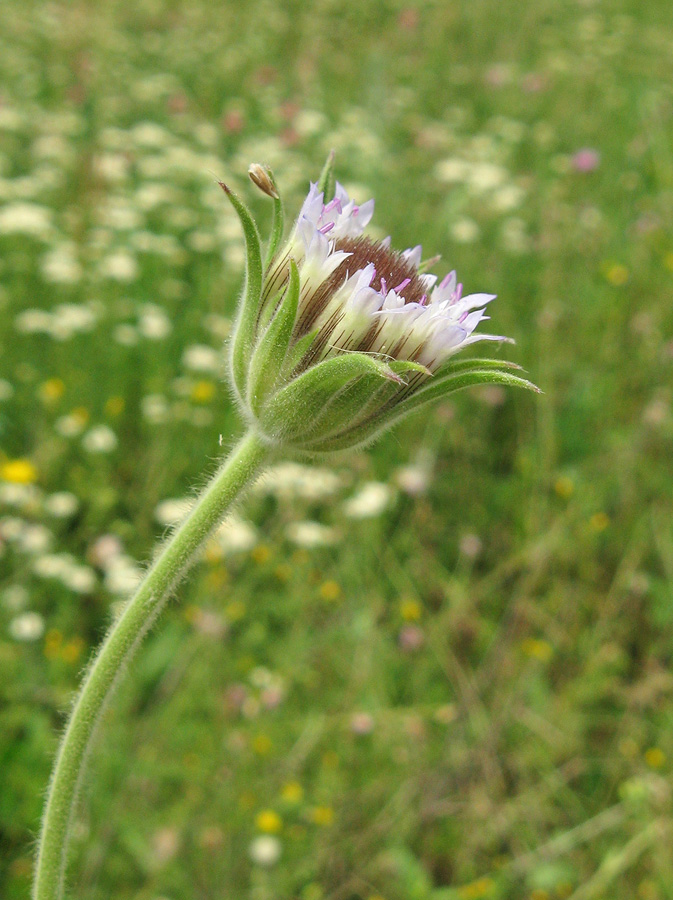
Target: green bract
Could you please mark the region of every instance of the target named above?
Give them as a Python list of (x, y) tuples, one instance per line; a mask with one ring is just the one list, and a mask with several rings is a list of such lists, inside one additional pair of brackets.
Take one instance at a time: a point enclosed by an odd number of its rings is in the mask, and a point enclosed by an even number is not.
[(513, 363), (492, 359), (453, 360), (454, 353), (479, 340), (506, 341), (505, 337), (474, 332), (494, 295), (476, 294), (464, 296), (453, 271), (440, 282), (421, 260), (420, 246), (400, 253), (390, 249), (389, 241), (374, 242), (363, 233), (373, 211), (373, 200), (358, 206), (333, 178), (333, 160), (330, 156), (317, 183), (312, 185), (289, 239), (282, 246), (283, 206), (271, 171), (257, 164), (250, 167), (250, 179), (275, 202), (271, 235), (264, 262), (258, 229), (247, 207), (226, 185), (222, 184), (243, 226), (247, 254), (246, 279), (230, 350), (230, 372), (235, 394), (247, 420), (266, 443), (309, 453), (329, 452), (365, 443), (406, 415), (432, 401), (473, 384), (492, 383), (538, 389), (515, 372), (521, 368)]

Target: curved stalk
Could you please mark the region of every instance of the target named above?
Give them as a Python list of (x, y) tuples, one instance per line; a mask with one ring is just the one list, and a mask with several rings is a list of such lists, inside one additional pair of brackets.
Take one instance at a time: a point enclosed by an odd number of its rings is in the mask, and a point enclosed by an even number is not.
[(75, 703), (58, 752), (48, 793), (38, 848), (32, 900), (58, 900), (62, 897), (70, 827), (79, 787), (97, 723), (117, 683), (142, 640), (169, 598), (194, 561), (199, 550), (235, 500), (256, 478), (269, 454), (269, 448), (252, 431), (240, 441), (201, 494), (190, 514), (163, 546), (137, 591), (111, 629), (89, 668)]

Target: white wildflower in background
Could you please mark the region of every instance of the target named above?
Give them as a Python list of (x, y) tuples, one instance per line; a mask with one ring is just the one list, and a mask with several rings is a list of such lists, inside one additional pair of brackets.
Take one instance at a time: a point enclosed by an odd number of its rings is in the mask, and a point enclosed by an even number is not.
[(407, 494), (411, 496), (418, 496), (426, 492), (430, 481), (430, 473), (427, 466), (421, 464), (399, 467), (394, 474), (394, 479), (399, 488)]
[(29, 598), (29, 593), (26, 587), (21, 584), (13, 584), (4, 589), (0, 595), (0, 599), (4, 608), (11, 612), (18, 612), (27, 606)]
[(75, 495), (69, 492), (64, 491), (51, 494), (46, 497), (43, 504), (45, 511), (50, 515), (56, 518), (68, 518), (75, 514), (79, 507), (79, 500)]
[(8, 542), (12, 542), (20, 540), (21, 536), (25, 531), (27, 524), (25, 520), (15, 516), (5, 516), (0, 519), (0, 538)]
[(213, 543), (226, 555), (231, 553), (244, 552), (251, 550), (258, 542), (257, 532), (252, 524), (234, 515), (230, 515), (216, 530), (212, 539)]
[(11, 637), (18, 641), (27, 642), (35, 641), (41, 638), (44, 632), (45, 627), (43, 618), (39, 613), (27, 611), (21, 614), (10, 621), (8, 630)]
[(155, 508), (154, 513), (154, 518), (157, 523), (163, 526), (170, 526), (178, 524), (188, 515), (194, 504), (194, 498), (167, 498), (159, 503)]
[(110, 255), (103, 259), (99, 267), (99, 274), (104, 278), (120, 282), (130, 282), (135, 280), (139, 274), (139, 267), (135, 257), (125, 251), (119, 251)]
[(35, 559), (32, 566), (34, 574), (40, 577), (49, 578), (62, 579), (77, 562), (72, 555), (65, 553), (57, 554), (45, 554), (40, 556)]
[(0, 378), (0, 402), (10, 399), (14, 393), (14, 387), (8, 380)]
[(108, 453), (114, 451), (118, 444), (118, 438), (112, 429), (106, 425), (99, 425), (90, 429), (82, 438), (82, 445), (85, 450), (90, 453)]
[(104, 153), (95, 157), (93, 163), (94, 173), (104, 180), (110, 183), (121, 183), (127, 178), (130, 166), (130, 161), (126, 155), (119, 153)]
[(182, 355), (182, 363), (185, 368), (195, 372), (218, 373), (221, 368), (221, 354), (213, 348), (209, 346), (201, 344), (188, 346)]
[(98, 537), (89, 548), (88, 555), (89, 560), (95, 565), (104, 569), (115, 559), (123, 553), (123, 545), (119, 537), (113, 534), (105, 534)]
[(139, 342), (140, 336), (137, 330), (133, 325), (126, 323), (120, 323), (113, 329), (112, 336), (114, 341), (122, 346), (131, 347), (129, 346), (134, 346)]
[(36, 506), (41, 496), (40, 490), (33, 484), (24, 484), (8, 482), (4, 483), (0, 482), (0, 504), (26, 510)]
[(78, 437), (84, 430), (86, 425), (86, 421), (83, 417), (74, 412), (60, 417), (55, 421), (54, 426), (55, 431), (63, 437), (68, 438)]
[(164, 310), (160, 307), (153, 304), (144, 304), (141, 310), (141, 314), (138, 321), (138, 330), (142, 336), (150, 340), (162, 340), (169, 335), (172, 329), (170, 320)]
[(47, 527), (39, 523), (31, 523), (24, 528), (17, 541), (18, 549), (28, 554), (37, 554), (46, 552), (53, 543), (53, 535)]
[(276, 837), (272, 835), (261, 835), (253, 839), (249, 847), (249, 855), (253, 863), (257, 865), (265, 868), (274, 866), (280, 859), (282, 852), (282, 846), (280, 840)]
[(457, 219), (453, 222), (450, 228), (450, 234), (454, 241), (463, 244), (471, 243), (478, 239), (480, 235), (480, 229), (478, 224), (472, 219), (466, 216)]
[(361, 487), (357, 493), (343, 504), (343, 512), (346, 517), (357, 519), (373, 518), (381, 514), (391, 503), (393, 496), (393, 490), (389, 485), (381, 482), (369, 482)]
[(23, 202), (10, 204), (0, 208), (0, 235), (8, 235), (13, 234), (45, 239), (50, 236), (52, 229), (52, 212), (47, 208), (36, 204)]
[(66, 340), (77, 334), (90, 332), (95, 326), (97, 317), (89, 306), (82, 304), (61, 304), (56, 307), (51, 314), (51, 323), (48, 331), (52, 337), (58, 340)]
[(164, 395), (158, 394), (149, 394), (142, 398), (140, 406), (143, 417), (152, 424), (160, 424), (166, 421), (168, 417), (168, 403)]
[(16, 316), (14, 320), (14, 325), (17, 331), (28, 334), (43, 333), (48, 333), (51, 327), (52, 319), (51, 315), (48, 311), (30, 308), (23, 311)]
[(69, 243), (64, 243), (48, 251), (41, 259), (41, 270), (44, 280), (51, 283), (66, 284), (74, 284), (80, 281), (83, 273), (82, 267), (77, 259), (75, 247)]
[(104, 567), (104, 585), (107, 591), (118, 596), (128, 596), (136, 589), (142, 580), (143, 570), (132, 558), (124, 554), (120, 554), (108, 561)]
[(312, 549), (323, 546), (329, 546), (335, 544), (339, 539), (339, 534), (336, 529), (322, 524), (315, 521), (306, 520), (290, 523), (286, 529), (286, 535), (289, 541), (301, 547), (308, 549)]
[(283, 462), (269, 468), (263, 477), (256, 486), (256, 490), (261, 493), (270, 494), (279, 498), (290, 500), (297, 498), (312, 502), (316, 502), (330, 497), (337, 493), (342, 485), (343, 477), (333, 470), (323, 467), (304, 465), (292, 462)]
[(93, 592), (97, 584), (97, 580), (95, 572), (87, 566), (74, 563), (65, 569), (60, 577), (63, 584), (75, 593), (86, 594)]

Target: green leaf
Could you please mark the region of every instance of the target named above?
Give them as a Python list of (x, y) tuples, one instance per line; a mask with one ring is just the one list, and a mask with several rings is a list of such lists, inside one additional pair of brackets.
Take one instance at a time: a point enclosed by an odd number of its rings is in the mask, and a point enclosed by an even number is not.
[(523, 371), (522, 367), (517, 364), (507, 360), (476, 358), (450, 358), (435, 371), (434, 377), (439, 377), (446, 374), (458, 372), (475, 368), (484, 369), (497, 369)]
[(368, 420), (358, 423), (353, 427), (325, 440), (318, 438), (303, 444), (302, 448), (309, 452), (332, 452), (361, 445), (370, 442), (403, 418), (428, 403), (449, 395), (454, 392), (473, 385), (493, 383), (522, 388), (540, 393), (539, 388), (530, 382), (511, 373), (488, 370), (473, 369), (439, 378), (435, 377), (432, 382), (414, 392), (404, 400), (392, 403), (387, 410), (372, 414)]
[(477, 384), (499, 384), (507, 386), (515, 386), (541, 393), (540, 389), (532, 383), (518, 376), (506, 371), (499, 371), (495, 369), (470, 368), (463, 371), (452, 372), (443, 376), (435, 376), (432, 382), (422, 387), (399, 404), (398, 410), (405, 414), (408, 405), (412, 409), (456, 391)]
[(309, 368), (283, 388), (266, 404), (260, 416), (260, 423), (265, 432), (281, 440), (305, 440), (315, 433), (314, 423), (337, 394), (355, 380), (367, 376), (375, 376), (379, 380), (388, 379), (400, 384), (401, 380), (387, 365), (361, 353), (352, 353), (330, 358)]
[(335, 180), (334, 171), (335, 151), (331, 149), (319, 177), (317, 185), (319, 191), (323, 191), (323, 203), (325, 204), (332, 200), (335, 194)]
[(254, 414), (258, 413), (265, 399), (275, 386), (287, 354), (293, 329), (296, 321), (300, 286), (299, 272), (295, 261), (291, 258), (289, 281), (286, 291), (267, 330), (258, 338), (257, 345), (250, 364), (248, 391), (248, 403)]
[(234, 386), (241, 401), (245, 395), (248, 363), (252, 352), (256, 324), (262, 289), (262, 265), (260, 239), (256, 225), (248, 209), (228, 186), (220, 181), (220, 185), (229, 199), (241, 222), (246, 245), (247, 259), (245, 283), (232, 342), (231, 357), (231, 367)]

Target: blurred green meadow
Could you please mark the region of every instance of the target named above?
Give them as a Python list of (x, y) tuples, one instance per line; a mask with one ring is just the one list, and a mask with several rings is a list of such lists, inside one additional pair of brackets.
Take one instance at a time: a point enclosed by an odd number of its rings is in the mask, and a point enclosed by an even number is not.
[(540, 398), (491, 387), (467, 392), (398, 428), (370, 450), (274, 467), (220, 533), (144, 646), (102, 724), (74, 832), (70, 895), (81, 900), (281, 900), (666, 900), (673, 897), (673, 413), (673, 18), (669, 0), (474, 0), (470, 3), (192, 2), (2, 2), (0, 14), (0, 881), (3, 900), (27, 897), (34, 839), (58, 733), (87, 659), (140, 574), (155, 542), (180, 515), (241, 427), (224, 381), (223, 351), (242, 278), (243, 238), (216, 180), (230, 181), (268, 224), (270, 204), (245, 179), (250, 161), (272, 165), (292, 216), (330, 148), (336, 148), (338, 176), (358, 199), (377, 198), (374, 234), (442, 256), (439, 275), (455, 266), (468, 291), (493, 291), (492, 329), (517, 341), (497, 352), (522, 364), (546, 393)]

